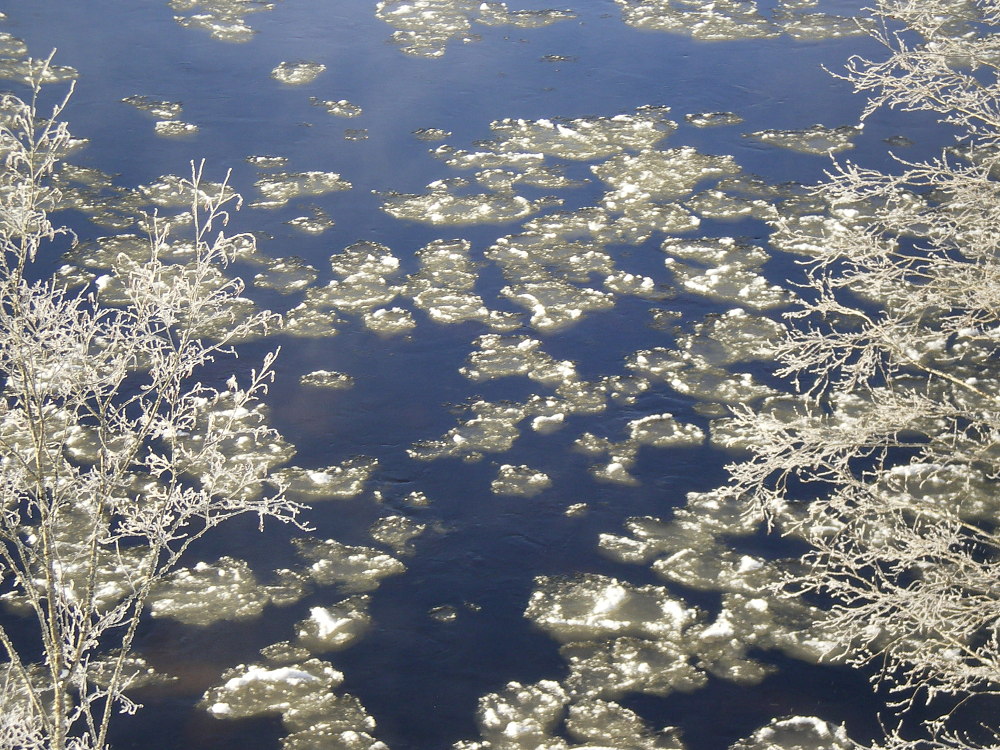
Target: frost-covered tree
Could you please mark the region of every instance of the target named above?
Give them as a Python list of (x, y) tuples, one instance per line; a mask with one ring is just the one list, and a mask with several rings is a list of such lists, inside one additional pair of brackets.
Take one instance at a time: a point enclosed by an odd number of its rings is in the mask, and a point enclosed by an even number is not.
[(875, 9), (876, 37), (888, 52), (885, 60), (852, 59), (844, 77), (870, 97), (865, 117), (882, 107), (931, 112), (956, 130), (957, 144), (927, 162), (898, 160), (892, 174), (842, 162), (816, 192), (828, 203), (829, 213), (777, 222), (784, 246), (806, 254), (807, 281), (778, 352), (781, 373), (794, 382), (794, 393), (738, 415), (736, 421), (750, 457), (731, 466), (731, 490), (812, 547), (799, 571), (782, 585), (785, 594), (809, 594), (831, 603), (825, 631), (840, 634), (839, 649), (855, 663), (880, 665), (876, 680), (895, 694), (899, 711), (926, 700), (932, 717), (918, 733), (909, 719), (889, 726), (889, 745), (998, 746), (1000, 735), (991, 698), (1000, 688), (1000, 163), (1000, 3), (995, 0), (882, 0)]
[[(149, 589), (174, 568), (187, 548), (214, 527), (235, 516), (251, 513), (294, 523), (299, 508), (278, 490), (261, 485), (268, 467), (254, 447), (269, 445), (276, 437), (264, 421), (258, 400), (270, 381), (272, 356), (241, 385), (234, 376), (220, 390), (196, 382), (198, 374), (219, 357), (233, 356), (233, 343), (272, 324), (268, 314), (246, 314), (239, 304), (241, 285), (219, 272), (247, 237), (221, 234), (228, 210), (239, 199), (225, 185), (209, 186), (196, 168), (184, 187), (191, 193), (193, 238), (177, 253), (164, 231), (152, 231), (145, 259), (121, 254), (111, 271), (83, 289), (70, 289), (55, 279), (31, 281), (33, 263), (61, 233), (48, 219), (61, 197), (48, 181), (72, 141), (61, 117), (65, 100), (43, 119), (37, 103), (46, 65), (40, 65), (31, 101), (7, 95), (0, 98), (0, 555), (0, 582), (4, 607), (38, 627), (0, 628), (0, 747), (105, 748), (112, 714), (137, 708), (126, 693), (149, 674), (132, 648)], [(215, 335), (210, 341), (198, 334), (210, 326)]]

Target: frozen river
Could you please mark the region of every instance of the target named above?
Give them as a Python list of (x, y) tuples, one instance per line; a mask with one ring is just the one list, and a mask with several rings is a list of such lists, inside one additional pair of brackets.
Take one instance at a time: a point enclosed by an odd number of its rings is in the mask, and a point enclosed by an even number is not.
[(827, 644), (804, 607), (762, 595), (786, 549), (714, 494), (745, 437), (726, 431), (730, 409), (776, 395), (767, 355), (805, 252), (776, 227), (780, 217), (823, 233), (821, 202), (806, 193), (837, 153), (883, 169), (891, 149), (913, 158), (936, 152), (946, 136), (926, 117), (880, 112), (858, 127), (863, 101), (833, 76), (853, 53), (878, 54), (856, 20), (861, 0), (573, 0), (553, 6), (542, 0), (278, 0), (35, 0), (2, 6), (0, 70), (15, 93), (24, 57), (54, 55), (60, 79), (44, 90), (54, 99), (74, 77), (77, 88), (65, 116), (80, 144), (60, 176), (71, 205), (60, 217), (82, 240), (67, 256), (44, 261), (69, 280), (98, 279), (116, 254), (129, 248), (139, 210), (182, 211), (175, 180), (204, 158), (208, 179), (229, 181), (246, 202), (229, 229), (255, 233), (258, 246), (226, 270), (245, 279), (251, 304), (283, 314), (284, 328), (240, 348), (246, 372), (265, 352), (281, 346), (267, 420), (285, 439), (259, 450), (308, 510), (309, 533), (247, 521), (226, 527), (189, 552), (187, 567), (156, 595), (139, 637), (139, 652), (164, 678), (137, 692), (143, 711), (117, 720), (114, 747), (166, 750), (444, 749), (689, 748), (837, 747), (837, 725), (861, 739), (874, 735), (878, 706), (861, 674), (819, 660)]

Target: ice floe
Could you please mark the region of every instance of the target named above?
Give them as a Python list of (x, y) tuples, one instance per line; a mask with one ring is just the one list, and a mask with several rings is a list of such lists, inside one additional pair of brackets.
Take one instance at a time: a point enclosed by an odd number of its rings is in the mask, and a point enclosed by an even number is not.
[(491, 489), (494, 494), (503, 495), (515, 495), (527, 497), (532, 497), (542, 492), (551, 485), (551, 479), (547, 474), (524, 465), (518, 465), (504, 464), (499, 467), (497, 477), (491, 482)]
[(637, 108), (632, 114), (621, 114), (608, 117), (590, 117), (570, 119), (503, 119), (490, 124), (497, 140), (488, 143), (497, 153), (538, 153), (557, 158), (589, 161), (609, 157), (627, 150), (636, 151), (652, 148), (676, 129), (676, 123), (668, 117), (671, 108), (663, 106), (645, 106)]
[(120, 99), (124, 103), (129, 104), (138, 110), (147, 113), (158, 120), (176, 120), (182, 115), (183, 107), (180, 102), (156, 99), (143, 95), (131, 95)]
[(305, 593), (305, 578), (288, 569), (276, 571), (272, 582), (265, 584), (260, 581), (246, 562), (226, 556), (213, 563), (200, 562), (189, 568), (179, 568), (154, 589), (150, 597), (150, 613), (155, 617), (168, 617), (189, 625), (205, 626), (221, 620), (243, 620), (258, 617), (266, 606), (272, 603), (283, 606), (297, 602)]
[(369, 530), (372, 539), (381, 544), (390, 548), (398, 555), (408, 555), (414, 552), (412, 541), (426, 531), (426, 525), (400, 515), (390, 515), (382, 518), (375, 522)]
[(837, 153), (854, 147), (853, 140), (861, 134), (861, 128), (853, 126), (841, 126), (832, 128), (817, 124), (805, 129), (797, 130), (766, 130), (745, 134), (745, 137), (767, 144), (809, 154), (824, 154)]
[(198, 126), (194, 124), (177, 120), (163, 120), (157, 121), (154, 125), (154, 132), (158, 135), (164, 137), (181, 137), (196, 134), (199, 130)]
[(803, 3), (798, 0), (780, 0), (773, 4), (767, 3), (767, 10), (762, 9), (755, 0), (717, 0), (708, 3), (689, 0), (616, 0), (625, 22), (637, 28), (683, 34), (705, 41), (720, 41), (771, 38), (784, 33), (796, 39), (819, 40), (866, 33), (865, 27), (850, 16), (840, 16), (807, 10), (816, 3)]
[(279, 172), (266, 174), (254, 183), (261, 197), (250, 206), (258, 208), (281, 208), (294, 198), (302, 196), (316, 196), (350, 189), (352, 185), (338, 174), (330, 172), (307, 171), (305, 172)]
[(381, 193), (382, 209), (396, 219), (425, 222), (435, 225), (458, 225), (504, 223), (525, 217), (557, 203), (557, 199), (545, 198), (531, 200), (507, 190), (485, 193), (466, 193), (469, 182), (460, 177), (433, 181), (427, 185), (426, 192), (421, 194)]
[(703, 113), (692, 113), (685, 115), (685, 121), (693, 126), (702, 128), (737, 125), (743, 122), (743, 118), (738, 114), (731, 112), (705, 112)]
[(266, 259), (263, 264), (265, 270), (255, 275), (254, 280), (254, 286), (276, 290), (284, 294), (291, 294), (302, 290), (310, 286), (317, 279), (317, 272), (315, 268), (301, 259), (294, 257)]
[(310, 97), (310, 103), (325, 110), (328, 114), (339, 117), (348, 118), (353, 118), (361, 115), (363, 110), (360, 106), (353, 104), (346, 99), (336, 100), (322, 100), (315, 97)]
[(316, 583), (323, 586), (337, 586), (346, 593), (362, 593), (376, 589), (382, 578), (403, 573), (406, 567), (396, 558), (368, 547), (347, 545), (332, 539), (323, 540), (312, 537), (303, 537), (294, 540), (298, 553), (308, 563), (305, 572)]
[(352, 376), (340, 372), (324, 370), (315, 370), (300, 377), (300, 383), (305, 386), (335, 390), (343, 390), (348, 389), (354, 386), (355, 380)]
[(376, 5), (376, 17), (395, 28), (390, 40), (406, 54), (423, 57), (441, 57), (449, 44), (455, 42), (469, 43), (480, 38), (472, 30), (474, 22), (486, 26), (510, 26), (524, 28), (534, 28), (576, 17), (574, 12), (563, 10), (509, 10), (504, 2), (480, 2), (476, 0), (380, 0)]
[(368, 612), (370, 597), (366, 595), (355, 595), (327, 607), (316, 606), (309, 609), (309, 617), (295, 625), (296, 634), (295, 645), (303, 647), (311, 654), (319, 654), (343, 649), (351, 645), (361, 637), (371, 624), (371, 618)]
[(271, 472), (271, 476), (285, 487), (288, 492), (304, 495), (314, 500), (327, 498), (334, 499), (348, 499), (358, 495), (378, 465), (376, 458), (356, 457), (347, 460), (338, 465), (319, 469), (307, 469), (296, 467), (290, 467)]
[(296, 648), (263, 649), (272, 656), (265, 664), (238, 665), (222, 675), (223, 683), (208, 690), (202, 699), (201, 706), (217, 719), (229, 719), (278, 714), (289, 733), (282, 741), (284, 750), (306, 750), (317, 746), (342, 748), (346, 750), (388, 750), (387, 746), (370, 735), (376, 724), (355, 695), (334, 693), (343, 680), (343, 674), (327, 662), (312, 658), (299, 661), (287, 661), (280, 656), (295, 654)]
[(201, 29), (209, 32), (214, 39), (230, 42), (246, 42), (252, 38), (256, 31), (246, 22), (246, 16), (259, 12), (272, 10), (280, 0), (269, 2), (262, 0), (170, 0), (169, 7), (179, 15), (174, 16), (175, 21), (184, 27)]
[(749, 737), (741, 740), (730, 746), (730, 750), (852, 750), (859, 746), (849, 738), (843, 725), (835, 725), (820, 718), (809, 716), (792, 716), (792, 717), (772, 719), (768, 725), (757, 730)]
[(326, 70), (326, 66), (321, 63), (307, 61), (289, 62), (285, 61), (278, 64), (271, 72), (271, 78), (288, 85), (302, 85), (310, 83)]

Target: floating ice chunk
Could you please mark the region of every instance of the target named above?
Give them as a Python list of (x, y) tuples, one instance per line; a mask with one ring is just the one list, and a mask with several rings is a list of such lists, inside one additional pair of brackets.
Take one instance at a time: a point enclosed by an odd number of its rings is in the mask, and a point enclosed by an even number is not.
[(835, 153), (853, 148), (852, 140), (861, 134), (861, 127), (843, 126), (831, 128), (818, 124), (804, 130), (766, 130), (745, 134), (745, 137), (767, 144), (809, 154), (824, 154)]
[(382, 578), (402, 573), (405, 569), (403, 563), (389, 555), (370, 548), (346, 545), (332, 539), (322, 540), (311, 538), (302, 538), (294, 540), (300, 554), (308, 563), (307, 574), (320, 585), (336, 585), (346, 592), (364, 592), (376, 589)]
[(770, 244), (776, 249), (786, 252), (810, 256), (823, 257), (830, 252), (829, 248), (838, 246), (839, 239), (850, 232), (848, 224), (838, 218), (823, 214), (807, 214), (793, 215), (782, 218), (781, 223), (776, 223), (770, 237)]
[(787, 305), (793, 298), (792, 293), (781, 285), (769, 283), (765, 277), (740, 265), (723, 265), (708, 269), (698, 269), (669, 258), (664, 261), (666, 266), (677, 281), (686, 289), (709, 298), (746, 305), (758, 309), (770, 309)]
[(537, 168), (542, 166), (546, 155), (539, 153), (521, 153), (506, 151), (501, 152), (489, 151), (480, 151), (472, 152), (464, 150), (458, 150), (446, 145), (442, 145), (431, 151), (432, 155), (442, 160), (450, 167), (457, 169), (486, 169), (509, 168), (515, 170), (522, 171), (533, 167)]
[(617, 156), (591, 168), (596, 175), (614, 189), (602, 199), (603, 206), (613, 211), (623, 211), (632, 203), (641, 202), (645, 203), (681, 197), (691, 192), (698, 183), (708, 179), (737, 174), (741, 170), (731, 156), (714, 156), (702, 154), (692, 147), (682, 147), (662, 151), (648, 150), (635, 155), (623, 155)]
[(676, 129), (676, 123), (668, 118), (669, 107), (642, 106), (632, 113), (606, 117), (592, 117), (572, 119), (539, 120), (505, 119), (491, 123), (491, 128), (497, 135), (497, 140), (490, 144), (499, 152), (516, 152), (539, 153), (564, 159), (591, 160), (608, 157), (629, 150), (649, 149)]
[(517, 466), (508, 464), (500, 465), (497, 478), (491, 482), (491, 489), (494, 494), (503, 495), (518, 495), (526, 497), (533, 497), (551, 486), (551, 480), (548, 475), (524, 465)]
[(675, 639), (654, 640), (625, 636), (604, 641), (576, 642), (565, 645), (559, 650), (570, 666), (570, 674), (565, 682), (573, 694), (589, 698), (617, 699), (629, 693), (643, 693), (664, 696), (677, 691), (690, 692), (707, 684), (707, 676), (703, 670), (691, 664), (690, 657), (684, 646)]
[(332, 305), (325, 304), (325, 299), (310, 299), (289, 310), (284, 316), (284, 324), (281, 331), (286, 335), (308, 337), (329, 337), (337, 334), (336, 326), (343, 322), (332, 309)]
[(996, 517), (1000, 511), (1000, 499), (994, 491), (993, 483), (979, 469), (968, 466), (917, 462), (894, 467), (885, 473), (878, 483), (878, 490), (897, 503), (904, 499), (926, 512), (938, 509), (940, 513), (968, 520), (985, 520)]
[(778, 33), (776, 28), (760, 14), (756, 3), (751, 0), (719, 0), (709, 3), (685, 3), (680, 7), (671, 0), (615, 0), (621, 9), (624, 22), (638, 28), (686, 34), (698, 39), (709, 40), (729, 40), (773, 37)]
[(254, 285), (261, 288), (268, 288), (287, 294), (298, 292), (312, 284), (317, 279), (317, 272), (315, 268), (299, 258), (292, 257), (267, 259), (265, 263), (265, 270), (254, 277)]
[(684, 750), (677, 729), (669, 727), (654, 732), (638, 714), (614, 702), (597, 699), (587, 699), (570, 705), (565, 723), (569, 733), (592, 750), (598, 747), (613, 748), (641, 748), (651, 750)]
[(456, 192), (465, 186), (465, 180), (438, 180), (427, 185), (428, 192), (421, 194), (404, 194), (392, 192), (380, 194), (383, 199), (382, 210), (395, 218), (428, 223), (434, 225), (454, 225), (503, 223), (524, 217), (555, 204), (557, 199), (544, 198), (533, 201), (512, 193), (485, 193), (460, 195)]
[(339, 499), (348, 499), (358, 495), (379, 463), (373, 458), (357, 457), (344, 461), (342, 464), (321, 469), (306, 469), (291, 467), (272, 472), (272, 476), (286, 486), (289, 492), (300, 494), (316, 499), (330, 498)]
[[(28, 55), (28, 47), (24, 41), (7, 32), (0, 32), (0, 58), (22, 58)], [(0, 22), (8, 20), (4, 14), (0, 14)]]
[[(173, 443), (180, 470), (200, 479), (205, 489), (214, 493), (244, 497), (257, 496), (264, 488), (260, 485), (246, 482), (242, 479), (215, 478), (219, 475), (210, 462), (224, 458), (252, 467), (263, 478), (271, 468), (290, 459), (295, 452), (293, 447), (272, 430), (261, 429), (267, 425), (268, 409), (264, 404), (256, 404), (251, 410), (236, 405), (233, 393), (223, 390), (191, 404), (191, 423), (187, 433), (162, 437)], [(228, 421), (232, 434), (224, 443), (219, 441), (217, 424), (222, 420)]]
[(519, 434), (517, 425), (527, 415), (524, 406), (505, 403), (491, 403), (484, 401), (475, 401), (469, 408), (476, 415), (449, 431), (442, 439), (417, 443), (407, 451), (411, 457), (420, 460), (429, 460), (446, 456), (457, 456), (472, 461), (479, 460), (486, 452), (503, 452), (509, 449)]
[(427, 526), (401, 515), (391, 515), (380, 519), (373, 524), (369, 533), (375, 541), (391, 548), (398, 555), (412, 554), (413, 550), (412, 541), (426, 531)]
[(245, 161), (250, 164), (261, 169), (276, 169), (283, 168), (287, 165), (288, 157), (269, 155), (245, 156)]
[[(192, 201), (192, 187), (188, 178), (184, 178), (174, 175), (164, 175), (148, 185), (139, 185), (138, 190), (140, 197), (144, 200), (164, 208), (190, 208)], [(197, 198), (200, 203), (206, 203), (219, 197), (231, 199), (237, 195), (231, 187), (218, 183), (205, 181), (200, 183)]]
[(565, 328), (579, 321), (585, 312), (611, 309), (614, 304), (613, 295), (589, 288), (581, 288), (554, 278), (543, 281), (530, 282), (504, 287), (500, 293), (531, 313), (530, 325), (541, 331), (549, 332)]
[(502, 267), (506, 278), (513, 283), (532, 281), (543, 282), (551, 279), (584, 282), (596, 273), (604, 276), (615, 273), (615, 266), (610, 255), (587, 241), (567, 241), (549, 230), (544, 216), (538, 223), (528, 222), (529, 231), (520, 234), (501, 237), (484, 253), (487, 258), (496, 262)]
[(334, 688), (342, 682), (344, 675), (327, 663), (314, 658), (302, 663), (269, 669), (260, 665), (242, 665), (226, 671), (222, 677), (224, 684), (207, 691), (201, 702), (214, 717), (239, 718), (265, 714), (282, 713), (310, 694)]
[(708, 317), (703, 321), (693, 325), (690, 332), (677, 337), (678, 347), (693, 358), (713, 366), (723, 366), (742, 361), (767, 360), (773, 358), (774, 346), (785, 334), (785, 328), (779, 323), (761, 316), (749, 314), (741, 308), (734, 308), (721, 315)]
[(190, 14), (174, 16), (175, 21), (185, 28), (199, 28), (207, 31), (217, 40), (231, 42), (245, 42), (250, 40), (255, 32), (246, 21), (245, 16), (254, 13), (273, 9), (277, 2), (264, 2), (260, 0), (170, 0), (169, 6), (176, 12)]
[(840, 16), (824, 13), (805, 13), (792, 11), (778, 20), (784, 33), (796, 39), (805, 40), (821, 40), (839, 38), (847, 36), (859, 36), (867, 34), (872, 30), (872, 19), (862, 17)]
[[(375, 729), (375, 722), (357, 698), (349, 694), (338, 695), (331, 691), (343, 681), (343, 675), (326, 662), (309, 658), (302, 648), (285, 642), (271, 645), (260, 652), (269, 660), (267, 665), (241, 665), (223, 674), (224, 684), (209, 690), (202, 699), (201, 705), (217, 718), (235, 718), (280, 713), (284, 727), (291, 732), (281, 743), (289, 750), (305, 750), (316, 747), (340, 748), (344, 750), (388, 750), (387, 746), (377, 741), (369, 733)], [(309, 639), (325, 628), (339, 633), (336, 616), (319, 607), (313, 609), (313, 617), (301, 624)], [(314, 645), (323, 649), (322, 640), (317, 638)], [(345, 602), (330, 609), (336, 610)]]
[(403, 502), (411, 507), (422, 508), (430, 505), (430, 500), (424, 492), (418, 491), (412, 491), (403, 498)]
[(282, 747), (305, 750), (310, 747), (323, 747), (341, 750), (387, 750), (386, 746), (379, 742), (375, 743), (367, 733), (375, 729), (376, 723), (356, 697), (349, 694), (338, 695), (331, 692), (315, 692), (306, 696), (283, 713), (282, 722), (293, 733), (283, 740)]
[(448, 623), (456, 621), (458, 616), (458, 611), (453, 605), (440, 605), (431, 608), (428, 613), (432, 620), (442, 623)]
[(334, 390), (341, 390), (348, 389), (354, 386), (355, 380), (353, 377), (347, 374), (333, 371), (321, 370), (315, 370), (300, 377), (300, 383), (306, 386), (324, 388)]
[(192, 567), (178, 569), (155, 590), (150, 599), (150, 613), (155, 617), (168, 617), (190, 625), (207, 625), (220, 620), (243, 620), (259, 616), (268, 602), (268, 597), (261, 597), (261, 587), (247, 562), (223, 556), (214, 564), (199, 563)]
[(324, 109), (331, 115), (339, 117), (350, 118), (356, 117), (362, 115), (362, 108), (352, 103), (345, 99), (337, 100), (322, 100), (315, 97), (310, 97), (309, 101), (314, 106), (320, 107)]
[(287, 62), (282, 62), (271, 71), (271, 77), (280, 82), (289, 85), (301, 85), (310, 83), (318, 77), (327, 67), (323, 64), (315, 62), (300, 61), (295, 63)]
[(574, 365), (570, 360), (558, 361), (540, 349), (540, 341), (524, 336), (505, 336), (498, 334), (486, 334), (476, 339), (475, 344), (479, 350), (470, 354), (467, 366), (460, 368), (462, 374), (477, 382), (505, 376), (524, 375), (535, 381), (548, 385), (555, 386), (578, 379)]
[(778, 211), (770, 202), (760, 199), (748, 199), (732, 195), (721, 190), (711, 189), (697, 194), (684, 202), (685, 206), (704, 218), (720, 220), (736, 220), (750, 217), (766, 221), (775, 219), (778, 215)]
[(259, 208), (281, 208), (291, 199), (302, 196), (316, 196), (351, 189), (351, 183), (341, 178), (339, 174), (330, 172), (309, 171), (305, 172), (278, 172), (269, 174), (259, 179), (254, 183), (262, 198), (250, 205)]
[(668, 447), (689, 444), (700, 444), (704, 439), (704, 433), (697, 426), (689, 424), (683, 424), (676, 421), (671, 414), (657, 414), (637, 419), (628, 423), (628, 428), (631, 440), (640, 445), (647, 445), (655, 447)]
[(75, 80), (79, 75), (78, 71), (72, 67), (52, 64), (43, 59), (21, 59), (0, 57), (0, 80), (7, 80), (18, 81), (30, 86), (35, 82), (45, 85), (55, 83), (65, 83)]
[(371, 620), (368, 610), (370, 597), (362, 595), (347, 598), (329, 607), (312, 607), (308, 618), (295, 625), (297, 644), (315, 654), (343, 649), (352, 644), (361, 637), (370, 624)]
[(582, 452), (597, 456), (607, 454), (608, 462), (591, 467), (591, 474), (598, 480), (628, 485), (637, 484), (637, 479), (628, 472), (635, 462), (639, 449), (643, 444), (658, 447), (698, 444), (704, 440), (704, 433), (694, 425), (678, 423), (670, 414), (659, 414), (633, 420), (628, 425), (630, 436), (627, 440), (616, 442), (586, 432), (576, 441), (575, 447)]
[(648, 298), (663, 296), (656, 291), (656, 285), (653, 279), (649, 277), (636, 275), (622, 271), (618, 271), (606, 277), (603, 284), (605, 289), (611, 292), (622, 295), (630, 295)]
[(479, 15), (475, 20), (479, 23), (490, 26), (497, 26), (508, 25), (523, 28), (535, 28), (547, 26), (562, 20), (566, 20), (576, 18), (576, 13), (566, 10), (528, 10), (510, 11), (504, 2), (482, 2), (479, 6)]
[(565, 706), (569, 699), (564, 689), (555, 681), (543, 680), (533, 685), (525, 685), (515, 682), (509, 682), (503, 691), (486, 695), (479, 700), (477, 719), (481, 734), (488, 747), (498, 747), (510, 750), (531, 750), (559, 747), (549, 735), (563, 716)]
[(376, 6), (376, 16), (396, 29), (390, 38), (406, 54), (424, 57), (439, 57), (444, 54), (449, 43), (475, 41), (480, 37), (469, 32), (473, 21), (490, 26), (506, 25), (525, 28), (541, 27), (565, 19), (574, 18), (575, 14), (569, 11), (541, 10), (509, 11), (503, 2), (480, 2), (465, 0), (380, 0)]
[(365, 312), (363, 316), (363, 322), (368, 329), (383, 335), (398, 335), (411, 330), (417, 325), (411, 312), (399, 307), (392, 308), (383, 308)]
[(712, 366), (696, 357), (681, 352), (658, 347), (653, 349), (639, 351), (630, 357), (626, 364), (627, 368), (639, 375), (654, 381), (664, 382), (680, 393), (709, 402), (722, 403), (744, 403), (776, 394), (775, 390), (757, 382), (749, 373), (734, 373)]
[(315, 206), (310, 209), (310, 214), (296, 217), (286, 222), (290, 226), (308, 234), (320, 234), (333, 226), (335, 223), (323, 209)]
[(685, 121), (696, 127), (703, 128), (734, 125), (742, 123), (743, 119), (740, 115), (730, 112), (707, 112), (705, 113), (694, 113), (685, 115)]
[(182, 113), (183, 108), (181, 103), (164, 100), (159, 100), (143, 95), (130, 95), (121, 99), (122, 102), (129, 104), (138, 110), (149, 114), (159, 120), (175, 120), (179, 118)]
[(531, 423), (532, 429), (542, 434), (548, 434), (556, 431), (562, 427), (565, 421), (565, 414), (560, 412), (550, 415), (541, 415), (534, 418)]
[(666, 588), (651, 585), (637, 586), (605, 576), (585, 573), (573, 579), (539, 577), (524, 615), (561, 642), (596, 640), (625, 635), (653, 638), (680, 638), (681, 634), (696, 618), (696, 611), (685, 606), (682, 601), (673, 597)]
[(435, 141), (442, 140), (451, 136), (452, 132), (437, 128), (420, 128), (412, 132), (413, 134), (418, 140), (425, 141)]
[(431, 319), (439, 323), (448, 324), (471, 320), (479, 321), (499, 330), (517, 327), (520, 319), (514, 314), (488, 310), (480, 297), (473, 292), (478, 276), (469, 256), (471, 244), (464, 240), (435, 240), (419, 250), (417, 255), (421, 263), (421, 270), (407, 279), (406, 294), (412, 297), (418, 308), (425, 310)]
[(157, 121), (154, 126), (154, 130), (157, 136), (176, 138), (196, 134), (199, 129), (197, 125), (176, 120), (165, 120), (163, 121)]
[(376, 17), (396, 28), (390, 40), (404, 53), (421, 57), (439, 57), (443, 55), (449, 42), (455, 41), (468, 42), (476, 38), (470, 34), (471, 18), (477, 11), (476, 3), (453, 0), (380, 0), (376, 4)]
[(853, 750), (858, 746), (848, 737), (844, 725), (835, 725), (819, 718), (808, 716), (794, 716), (781, 719), (772, 719), (768, 725), (754, 732), (749, 738), (743, 739), (731, 745), (730, 750)]

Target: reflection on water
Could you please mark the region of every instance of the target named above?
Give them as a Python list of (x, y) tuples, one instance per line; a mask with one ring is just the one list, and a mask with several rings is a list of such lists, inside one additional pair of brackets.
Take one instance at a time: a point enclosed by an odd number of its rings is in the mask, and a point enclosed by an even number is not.
[[(191, 63), (186, 48), (155, 48), (155, 79), (117, 69), (80, 74), (78, 96), (109, 111), (103, 127), (129, 134), (122, 147), (147, 177), (136, 186), (105, 171), (85, 146), (86, 126), (58, 177), (65, 214), (82, 240), (60, 260), (57, 274), (67, 285), (95, 284), (104, 300), (119, 295), (111, 270), (145, 250), (145, 208), (176, 238), (192, 222), (177, 172), (190, 157), (206, 157), (216, 173), (234, 168), (233, 182), (251, 202), (235, 221), (258, 236), (214, 282), (241, 276), (248, 287), (218, 325), (258, 308), (282, 313), (282, 325), (263, 345), (282, 345), (280, 378), (267, 409), (233, 415), (224, 394), (199, 406), (199, 421), (223, 416), (281, 427), (283, 439), (227, 446), (228, 453), (268, 467), (293, 498), (310, 504), (314, 534), (260, 537), (250, 528), (198, 547), (152, 598), (147, 637), (163, 674), (185, 661), (185, 644), (228, 622), (240, 635), (178, 689), (185, 711), (227, 720), (209, 742), (214, 747), (270, 747), (236, 720), (265, 716), (281, 722), (283, 748), (634, 749), (691, 749), (669, 696), (706, 693), (721, 681), (752, 688), (801, 663), (834, 662), (816, 609), (762, 593), (787, 564), (776, 544), (762, 540), (760, 522), (712, 491), (720, 464), (747, 439), (726, 424), (734, 406), (758, 403), (790, 420), (805, 406), (777, 392), (767, 367), (798, 269), (788, 256), (821, 253), (823, 238), (864, 216), (865, 207), (836, 215), (785, 176), (802, 164), (803, 182), (814, 178), (830, 152), (878, 148), (855, 123), (859, 104), (838, 91), (839, 121), (816, 125), (810, 100), (788, 102), (780, 80), (750, 80), (757, 101), (741, 110), (717, 91), (688, 91), (665, 69), (659, 81), (639, 75), (650, 48), (724, 59), (741, 82), (740, 68), (815, 66), (821, 57), (835, 65), (862, 40), (853, 5), (806, 0), (692, 2), (683, 0), (576, 0), (563, 10), (461, 0), (388, 0), (326, 4), (243, 0), (172, 0), (124, 19), (135, 45), (163, 33), (221, 68), (246, 64), (241, 92), (219, 92), (203, 71), (204, 88), (183, 89)], [(761, 707), (724, 741), (739, 749), (848, 747), (841, 722), (868, 732), (874, 707), (839, 716), (819, 684), (807, 700), (816, 716), (787, 717), (802, 696)], [(17, 83), (62, 33), (67, 0), (44, 0), (44, 12), (11, 9), (0, 30), (0, 77)], [(428, 108), (396, 117), (354, 80), (372, 85), (368, 65)], [(166, 703), (152, 694), (144, 711), (121, 730), (121, 746), (144, 745)], [(91, 67), (77, 44), (46, 76), (57, 87)], [(492, 88), (508, 76), (533, 87), (523, 100), (493, 101)], [(469, 670), (462, 653), (512, 653), (496, 671)], [(243, 162), (222, 163), (209, 146), (240, 121), (231, 138)], [(352, 653), (399, 669), (389, 675), (337, 667)], [(590, 63), (606, 39), (629, 40), (608, 68)], [(461, 108), (438, 97), (444, 71), (461, 81)], [(191, 246), (178, 238), (160, 250), (183, 273)], [(425, 694), (449, 696), (418, 716), (405, 707)], [(199, 746), (199, 737), (158, 736), (157, 747)], [(214, 121), (209, 104), (222, 95), (231, 120)], [(259, 91), (283, 104), (263, 113), (253, 101)], [(85, 455), (86, 436), (67, 436), (67, 449)], [(549, 662), (533, 662), (538, 642), (548, 643)], [(325, 113), (359, 126), (332, 130)], [(374, 185), (365, 164), (385, 164)], [(196, 446), (201, 425), (179, 439)], [(23, 603), (5, 596), (11, 619)], [(122, 573), (108, 561), (108, 587)], [(139, 133), (126, 115), (147, 119)], [(94, 26), (120, 21), (94, 14)]]

